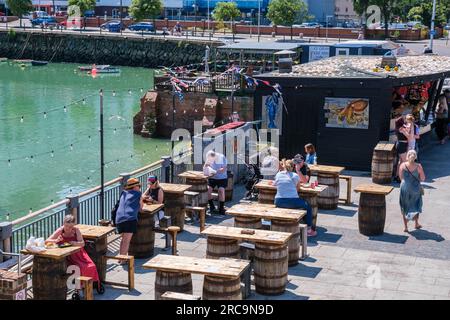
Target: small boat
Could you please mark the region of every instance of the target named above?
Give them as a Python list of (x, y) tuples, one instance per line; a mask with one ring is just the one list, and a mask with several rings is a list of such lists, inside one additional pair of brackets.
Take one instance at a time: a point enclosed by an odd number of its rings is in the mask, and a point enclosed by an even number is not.
[(31, 62), (32, 66), (44, 66), (48, 64), (48, 61), (40, 61), (34, 60)]
[(9, 59), (8, 58), (0, 57), (0, 63), (5, 62)]
[(15, 59), (17, 60), (13, 60), (15, 64), (16, 63), (21, 65), (24, 64), (31, 64), (32, 60), (30, 59)]
[[(91, 66), (79, 66), (78, 69), (80, 71), (92, 71), (92, 70), (94, 66), (93, 65)], [(99, 65), (97, 66), (94, 67), (98, 70), (101, 69), (108, 68), (111, 66), (109, 65)]]
[(103, 68), (99, 69), (99, 68), (96, 69), (97, 74), (107, 74), (120, 73), (120, 69), (115, 67), (106, 67), (108, 68)]

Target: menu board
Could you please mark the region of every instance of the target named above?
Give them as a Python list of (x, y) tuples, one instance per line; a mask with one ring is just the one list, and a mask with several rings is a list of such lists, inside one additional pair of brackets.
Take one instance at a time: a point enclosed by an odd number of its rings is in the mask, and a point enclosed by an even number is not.
[(310, 62), (327, 58), (331, 57), (330, 56), (330, 47), (328, 46), (309, 46), (309, 62)]
[(369, 129), (369, 100), (361, 98), (336, 98), (326, 97), (324, 107), (325, 115), (325, 126), (333, 128)]

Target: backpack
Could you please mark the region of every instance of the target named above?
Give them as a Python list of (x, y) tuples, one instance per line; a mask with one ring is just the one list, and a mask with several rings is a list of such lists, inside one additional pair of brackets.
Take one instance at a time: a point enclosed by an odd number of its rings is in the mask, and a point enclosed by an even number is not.
[(122, 196), (123, 192), (120, 195), (118, 200), (115, 205), (111, 211), (111, 222), (114, 227), (116, 224), (116, 216), (118, 208), (119, 208), (121, 196)]

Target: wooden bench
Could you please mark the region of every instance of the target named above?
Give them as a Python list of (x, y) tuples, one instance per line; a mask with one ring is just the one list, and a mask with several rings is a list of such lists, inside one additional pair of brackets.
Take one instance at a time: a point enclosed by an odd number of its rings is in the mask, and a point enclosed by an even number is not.
[(81, 276), (76, 279), (79, 282), (84, 294), (84, 300), (94, 300), (93, 291), (93, 278), (89, 277)]
[(155, 300), (160, 300), (163, 294), (167, 291), (172, 291), (187, 294), (192, 294), (192, 278), (191, 274), (197, 274), (204, 275), (203, 290), (203, 300), (242, 300), (241, 281), (241, 277), (250, 264), (248, 260), (229, 259), (219, 260), (181, 256), (163, 255), (158, 255), (144, 264), (142, 268), (156, 270), (155, 287)]
[(181, 293), (177, 292), (167, 291), (162, 295), (160, 300), (201, 300), (201, 297), (190, 294)]
[(339, 178), (341, 180), (345, 180), (347, 183), (347, 187), (346, 198), (339, 198), (340, 201), (345, 201), (343, 202), (347, 205), (349, 205), (353, 202), (351, 202), (352, 186), (352, 177), (350, 176), (344, 175), (340, 175)]
[(134, 257), (132, 256), (124, 255), (110, 256), (106, 255), (103, 257), (105, 260), (105, 265), (109, 259), (110, 260), (126, 261), (128, 266), (128, 280), (127, 284), (113, 282), (109, 281), (105, 281), (105, 284), (114, 285), (123, 287), (127, 287), (130, 291), (134, 289)]

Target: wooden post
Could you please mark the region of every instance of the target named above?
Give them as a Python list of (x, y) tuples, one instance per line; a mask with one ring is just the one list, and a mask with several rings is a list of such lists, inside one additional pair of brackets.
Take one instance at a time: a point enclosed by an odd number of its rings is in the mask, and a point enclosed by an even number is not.
[(129, 285), (129, 289), (130, 291), (134, 289), (134, 265), (135, 267), (134, 261), (134, 257), (132, 256), (130, 256), (129, 264), (128, 281)]
[[(5, 252), (12, 252), (11, 247), (12, 227), (12, 223), (10, 222), (0, 222), (0, 250), (1, 250)], [(5, 261), (11, 258), (10, 256), (2, 255), (0, 253), (0, 263)]]
[(120, 193), (122, 192), (125, 186), (127, 181), (131, 176), (129, 173), (121, 173), (119, 176), (122, 178), (120, 188)]
[(169, 156), (162, 156), (161, 159), (163, 160), (161, 172), (161, 176), (159, 180), (159, 181), (167, 183), (171, 182), (170, 181), (170, 175), (171, 175), (170, 171), (171, 157)]
[(200, 232), (204, 231), (205, 227), (206, 211), (206, 209), (204, 208), (199, 212), (200, 226)]
[(75, 223), (79, 223), (80, 219), (79, 214), (79, 209), (78, 211), (79, 205), (79, 196), (77, 195), (70, 195), (66, 197), (69, 201), (68, 205), (67, 206), (66, 214), (74, 216), (76, 221)]

